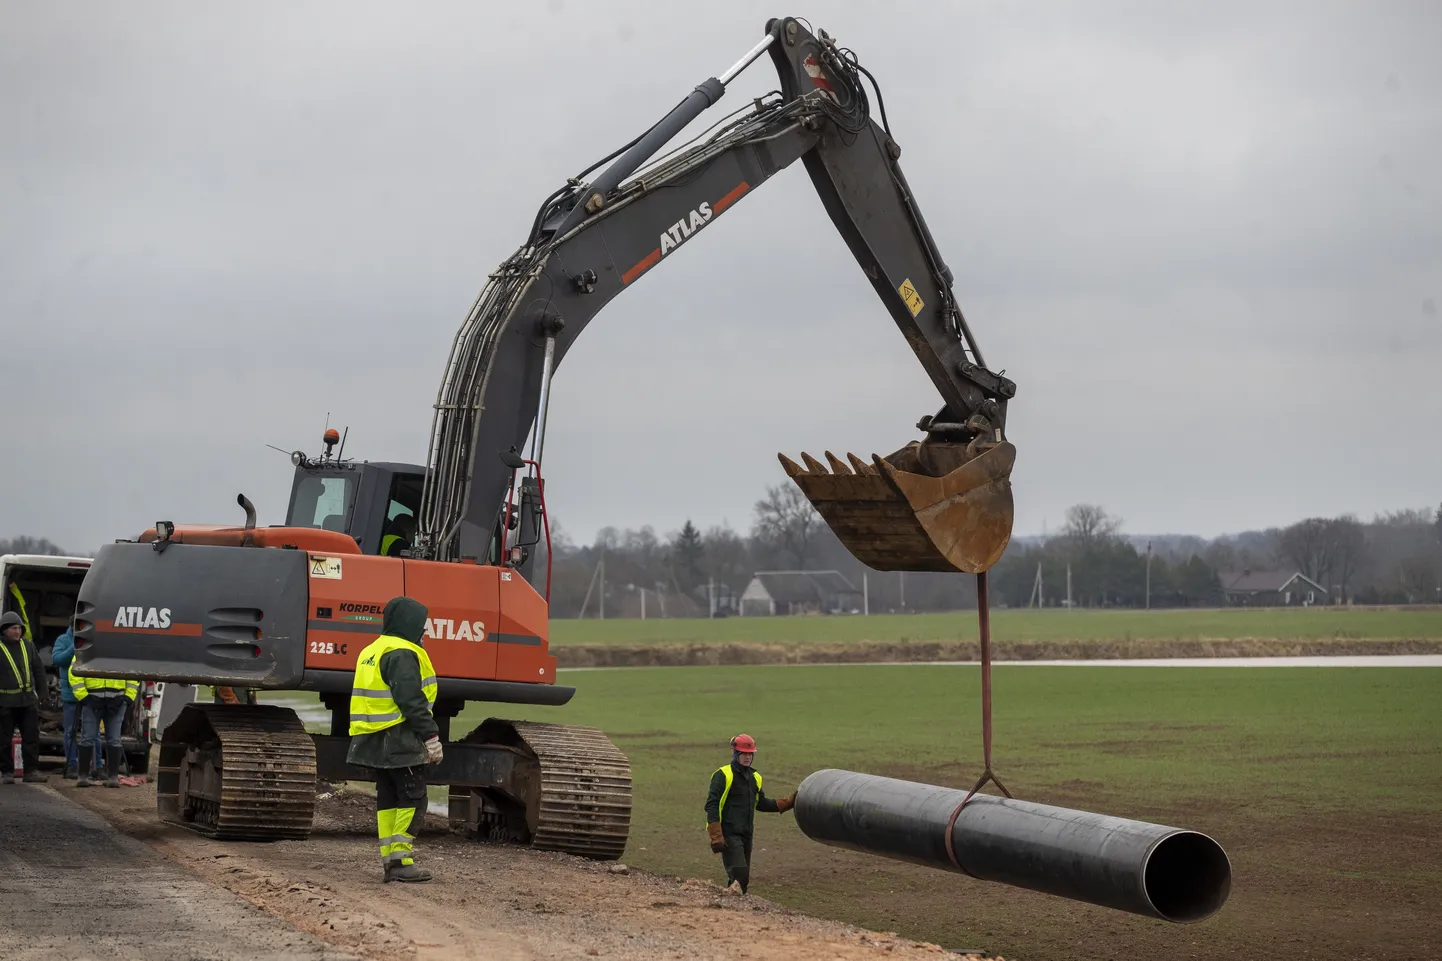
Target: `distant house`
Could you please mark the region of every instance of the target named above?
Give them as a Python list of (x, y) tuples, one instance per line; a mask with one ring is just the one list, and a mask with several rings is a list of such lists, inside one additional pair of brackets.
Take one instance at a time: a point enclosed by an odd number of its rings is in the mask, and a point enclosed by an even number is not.
[(759, 616), (824, 613), (829, 614), (852, 612), (861, 606), (861, 592), (842, 574), (834, 570), (822, 571), (757, 571), (740, 597), (740, 614), (744, 616)]
[(1219, 576), (1228, 604), (1235, 606), (1308, 606), (1328, 603), (1329, 597), (1327, 590), (1300, 572), (1282, 570), (1276, 571), (1243, 571), (1220, 572)]

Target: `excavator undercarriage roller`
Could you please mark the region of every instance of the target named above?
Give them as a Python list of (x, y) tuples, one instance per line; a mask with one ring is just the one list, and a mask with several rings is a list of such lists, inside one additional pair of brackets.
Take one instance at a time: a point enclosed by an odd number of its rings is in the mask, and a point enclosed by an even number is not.
[(459, 742), (507, 748), (517, 755), (512, 775), (505, 784), (479, 789), (454, 784), (449, 792), (451, 823), (472, 836), (495, 841), (508, 841), (600, 860), (617, 860), (623, 853), (628, 839), (632, 801), (632, 783), (629, 759), (597, 728), (489, 718)]
[(849, 465), (826, 451), (830, 469), (804, 452), (805, 468), (779, 453), (782, 466), (842, 542), (861, 562), (878, 571), (925, 571), (982, 573), (998, 562), (1010, 539), (1014, 515), (1010, 476), (1015, 458), (1015, 446), (1005, 441), (992, 444), (926, 443), (914, 442), (885, 458), (874, 454), (870, 464), (848, 452)]
[(273, 705), (189, 704), (166, 729), (162, 739), (156, 783), (158, 812), (161, 820), (189, 828), (209, 837), (226, 840), (264, 841), (307, 838), (312, 828), (316, 795), (316, 752), (314, 742), (293, 710)]
[[(451, 825), (484, 840), (514, 843), (601, 860), (620, 858), (628, 840), (632, 799), (630, 760), (595, 728), (491, 718), (446, 750), (463, 762), (449, 769), (460, 774), (449, 790)], [(157, 805), (160, 819), (220, 840), (266, 841), (308, 838), (313, 823), (317, 785), (317, 737), (326, 743), (336, 739), (308, 734), (295, 711), (278, 705), (189, 704), (163, 734), (157, 778)], [(333, 757), (329, 764), (344, 778), (346, 764)]]

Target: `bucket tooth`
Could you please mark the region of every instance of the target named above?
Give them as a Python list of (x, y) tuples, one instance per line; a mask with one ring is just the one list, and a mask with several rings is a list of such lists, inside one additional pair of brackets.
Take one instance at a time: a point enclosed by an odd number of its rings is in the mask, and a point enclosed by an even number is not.
[(849, 551), (870, 568), (882, 571), (930, 571), (980, 573), (998, 562), (1010, 539), (1014, 515), (1010, 477), (1015, 459), (1015, 447), (1008, 442), (993, 443), (976, 452), (976, 446), (951, 443), (922, 444), (914, 442), (888, 456), (873, 455), (870, 464), (848, 453), (854, 473), (828, 451), (831, 471), (808, 454), (802, 453), (805, 470), (783, 455), (778, 455), (784, 468)]
[(808, 470), (813, 473), (825, 475), (829, 473), (826, 467), (806, 452), (802, 452), (801, 456), (806, 465)]
[(854, 454), (848, 452), (847, 456), (856, 474), (861, 475), (871, 475), (876, 473), (875, 467), (859, 458)]

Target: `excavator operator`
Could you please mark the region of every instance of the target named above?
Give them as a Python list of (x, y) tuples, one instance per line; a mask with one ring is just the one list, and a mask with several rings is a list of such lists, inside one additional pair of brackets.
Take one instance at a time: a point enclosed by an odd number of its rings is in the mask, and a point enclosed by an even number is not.
[(413, 514), (399, 514), (391, 521), (389, 530), (382, 539), (380, 554), (384, 556), (396, 555), (401, 551), (411, 549), (416, 529), (416, 520)]
[(415, 865), (413, 857), (414, 826), (422, 824), (427, 805), (425, 765), (439, 763), (443, 756), (439, 728), (431, 712), (437, 695), (437, 678), (429, 656), (422, 646), (429, 609), (411, 597), (393, 597), (384, 608), (381, 635), (358, 654), (350, 705), (348, 762), (374, 770), (377, 791), (377, 819), (384, 881), (423, 882), (431, 880), (432, 873)]
[(745, 895), (749, 884), (754, 812), (783, 813), (794, 806), (795, 793), (776, 799), (766, 797), (762, 789), (762, 775), (752, 767), (756, 748), (754, 738), (744, 733), (731, 738), (733, 756), (730, 763), (717, 769), (712, 775), (705, 805), (708, 833), (713, 853), (722, 853), (730, 891)]

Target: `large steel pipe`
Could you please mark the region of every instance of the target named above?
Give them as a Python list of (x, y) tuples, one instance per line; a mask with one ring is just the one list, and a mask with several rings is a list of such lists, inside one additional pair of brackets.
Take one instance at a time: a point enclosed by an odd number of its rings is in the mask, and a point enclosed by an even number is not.
[(1195, 831), (977, 793), (962, 807), (966, 791), (829, 768), (809, 775), (798, 787), (794, 811), (800, 830), (817, 842), (968, 875), (977, 878), (1180, 923), (1197, 922), (1214, 914), (1226, 902), (1231, 886), (1231, 865), (1219, 843)]

